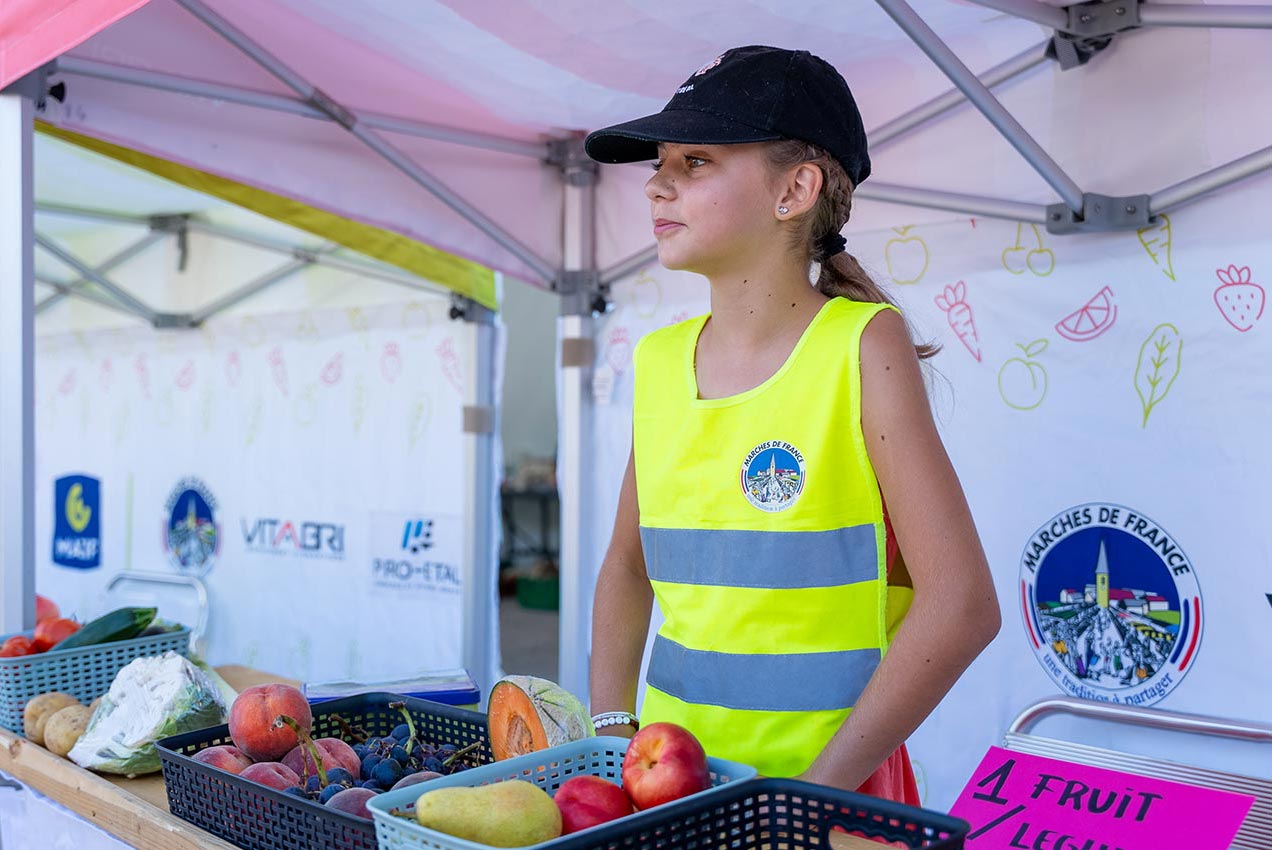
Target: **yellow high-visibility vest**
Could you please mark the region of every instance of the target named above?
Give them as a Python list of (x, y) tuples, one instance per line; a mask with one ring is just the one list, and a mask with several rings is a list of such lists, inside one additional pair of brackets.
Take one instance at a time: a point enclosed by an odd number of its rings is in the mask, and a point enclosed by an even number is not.
[(887, 305), (833, 298), (820, 309), (779, 371), (757, 387), (722, 399), (699, 399), (694, 369), (695, 349), (706, 315), (648, 334), (636, 349), (633, 441), (641, 536), (648, 575), (665, 621), (655, 637), (640, 722), (672, 721), (692, 730), (710, 755), (750, 764), (767, 776), (793, 776), (806, 769), (846, 718), (886, 651), (890, 623), (904, 611), (889, 611), (882, 501), (861, 428), (860, 337), (869, 320)]

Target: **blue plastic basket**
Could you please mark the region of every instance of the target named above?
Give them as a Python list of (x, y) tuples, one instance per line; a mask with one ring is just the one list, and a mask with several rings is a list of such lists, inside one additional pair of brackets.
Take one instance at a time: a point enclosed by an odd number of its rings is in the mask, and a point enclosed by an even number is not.
[(19, 734), (23, 733), (23, 712), (28, 701), (41, 694), (54, 691), (68, 693), (85, 705), (107, 691), (119, 671), (135, 658), (160, 655), (169, 650), (185, 655), (189, 652), (190, 630), (183, 626), (178, 630), (125, 640), (9, 658), (0, 658), (0, 726)]
[[(391, 809), (413, 815), (417, 799), (426, 791), (455, 786), (476, 787), (509, 780), (525, 780), (536, 784), (551, 795), (571, 777), (582, 775), (598, 776), (621, 785), (622, 763), (630, 741), (624, 738), (597, 736), (570, 743), (382, 794), (367, 802), (373, 816), (379, 850), (489, 850), (488, 846), (422, 827), (413, 820), (390, 814)], [(740, 781), (752, 779), (758, 774), (752, 767), (708, 756), (711, 788), (683, 799), (694, 800), (708, 798)], [(656, 813), (657, 808), (624, 817), (613, 822), (521, 849), (546, 848), (615, 824), (637, 824)]]

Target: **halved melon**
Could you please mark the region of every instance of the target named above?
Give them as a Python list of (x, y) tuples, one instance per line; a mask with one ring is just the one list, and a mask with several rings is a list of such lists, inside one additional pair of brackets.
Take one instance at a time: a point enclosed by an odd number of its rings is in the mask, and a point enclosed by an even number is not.
[(554, 682), (533, 676), (513, 675), (501, 679), (491, 690), (488, 705), (488, 720), (493, 756), (498, 761), (522, 755), (593, 736), (595, 732), (590, 716), (576, 697)]

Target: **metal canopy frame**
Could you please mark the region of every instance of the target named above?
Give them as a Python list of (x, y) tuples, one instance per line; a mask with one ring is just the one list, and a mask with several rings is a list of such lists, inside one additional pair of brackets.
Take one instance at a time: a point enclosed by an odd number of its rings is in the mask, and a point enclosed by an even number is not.
[[(1063, 56), (1052, 56), (1057, 39), (1099, 41), (1098, 50), (1106, 49), (1119, 33), (1150, 26), (1248, 28), (1272, 28), (1272, 6), (1223, 6), (1146, 3), (1141, 0), (1097, 0), (1061, 8), (1030, 0), (970, 0), (977, 4), (1055, 29), (1056, 37), (1016, 55), (976, 76), (904, 0), (875, 1), (955, 85), (952, 89), (867, 133), (872, 153), (922, 125), (932, 124), (966, 102), (974, 105), (1060, 196), (1060, 201), (1047, 205), (870, 181), (853, 191), (860, 198), (1043, 225), (1054, 234), (1137, 229), (1149, 226), (1159, 214), (1272, 167), (1272, 145), (1149, 194), (1114, 198), (1082, 190), (999, 102), (990, 89), (1016, 79), (1052, 58), (1068, 69)], [(602, 270), (599, 279), (608, 285), (656, 261), (656, 247), (650, 246)]]
[[(204, 221), (192, 215), (141, 216), (37, 202), (34, 209), (38, 215), (55, 215), (116, 224), (147, 227), (151, 231), (95, 267), (91, 267), (64, 247), (37, 233), (37, 245), (82, 275), (79, 279), (66, 284), (41, 274), (36, 276), (37, 281), (58, 290), (36, 306), (37, 315), (65, 297), (76, 297), (141, 318), (157, 328), (193, 328), (311, 265), (322, 266), (435, 294), (447, 294), (450, 290), (366, 259), (332, 255), (339, 247), (329, 242), (315, 248), (304, 247)], [(190, 313), (163, 313), (145, 305), (105, 275), (170, 236), (182, 240), (187, 232), (194, 232), (292, 257), (290, 261)], [(113, 297), (108, 298), (85, 286), (95, 283)]]

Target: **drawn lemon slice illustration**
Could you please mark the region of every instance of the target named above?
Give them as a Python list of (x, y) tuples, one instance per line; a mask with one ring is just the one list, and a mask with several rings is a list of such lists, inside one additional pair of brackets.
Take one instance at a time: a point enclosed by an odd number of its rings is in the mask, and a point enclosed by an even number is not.
[(1105, 286), (1082, 307), (1066, 316), (1055, 325), (1056, 330), (1063, 338), (1076, 342), (1085, 342), (1100, 336), (1114, 324), (1117, 314), (1116, 305), (1113, 301), (1113, 293), (1109, 287)]

